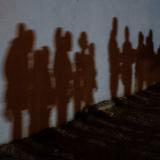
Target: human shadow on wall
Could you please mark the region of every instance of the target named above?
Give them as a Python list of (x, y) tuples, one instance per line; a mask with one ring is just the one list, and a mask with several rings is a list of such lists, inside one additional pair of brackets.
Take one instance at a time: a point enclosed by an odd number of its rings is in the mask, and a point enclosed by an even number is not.
[(81, 49), (80, 51), (75, 53), (75, 66), (74, 85), (74, 104), (76, 112), (82, 108), (84, 106), (88, 106), (92, 104), (94, 104), (93, 91), (95, 89), (97, 89), (96, 75), (96, 71), (94, 58), (95, 54), (95, 44), (93, 43), (89, 44), (88, 39), (86, 32), (81, 32), (79, 36), (78, 43)]
[(75, 67), (73, 69), (73, 65), (69, 59), (69, 55), (68, 55), (72, 48), (72, 37), (70, 32), (67, 32), (63, 35), (62, 28), (58, 28), (56, 32), (55, 39), (55, 45), (56, 49), (53, 70), (55, 81), (57, 101), (58, 113), (58, 124), (60, 124), (65, 121), (66, 121), (66, 117), (67, 105), (71, 98), (72, 97), (73, 97), (75, 113), (81, 110), (83, 106), (87, 106), (92, 104), (94, 103), (93, 90), (96, 86), (96, 71), (94, 57), (95, 53), (95, 47), (93, 43), (89, 44), (88, 43), (87, 35), (86, 32), (84, 32), (80, 33), (80, 36), (78, 40), (78, 43), (81, 49), (81, 51), (75, 53), (74, 64)]
[(131, 93), (132, 76), (132, 65), (134, 62), (134, 53), (131, 42), (130, 41), (130, 34), (128, 26), (126, 26), (124, 30), (124, 38), (125, 40), (122, 47), (122, 80), (124, 87), (124, 94), (126, 95), (130, 95)]
[[(125, 27), (124, 32), (124, 42), (121, 48), (121, 50), (118, 46), (117, 40), (118, 24), (118, 20), (115, 16), (112, 21), (112, 29), (110, 33), (109, 43), (108, 44), (109, 64), (110, 82), (110, 86), (111, 98), (113, 98), (117, 97), (118, 83), (119, 78), (121, 77), (123, 85), (124, 85), (124, 95), (126, 96), (131, 95), (133, 87), (136, 92), (138, 92), (145, 88), (143, 86), (147, 87), (157, 82), (159, 82), (160, 78), (159, 73), (160, 70), (159, 55), (160, 50), (158, 48), (157, 53), (154, 51), (153, 36), (153, 32), (150, 28), (147, 38), (146, 36), (146, 40), (144, 43), (144, 36), (141, 30), (138, 34), (138, 43), (137, 48), (133, 48), (130, 39), (130, 34), (129, 27), (127, 26)], [(133, 80), (132, 77), (134, 73), (135, 80), (135, 84), (133, 84)], [(133, 64), (135, 64), (135, 72), (133, 72)]]
[(144, 70), (144, 79), (146, 86), (150, 86), (155, 80), (153, 79), (154, 75), (155, 74), (153, 69), (152, 68), (154, 65), (155, 61), (155, 57), (156, 55), (154, 50), (153, 37), (153, 31), (151, 30), (149, 30), (148, 36), (146, 38), (145, 51), (143, 64)]
[(56, 106), (58, 112), (57, 125), (61, 124), (67, 120), (67, 109), (69, 102), (73, 99), (73, 104), (76, 113), (85, 105), (90, 105), (94, 103), (93, 89), (97, 88), (96, 79), (96, 71), (94, 57), (95, 59), (95, 45), (92, 43), (88, 43), (86, 32), (82, 32), (78, 41), (81, 49), (80, 53), (75, 54), (75, 62), (71, 62), (69, 55), (73, 47), (72, 42), (72, 35), (70, 31), (64, 32), (62, 28), (57, 28), (53, 38), (53, 44), (55, 48), (55, 55), (53, 68), (49, 69), (49, 65), (50, 49), (46, 45), (36, 50), (34, 46), (36, 39), (34, 31), (27, 28), (25, 24), (21, 23), (17, 25), (17, 33), (15, 38), (11, 42), (7, 51), (4, 67), (4, 72), (7, 84), (6, 86), (5, 103), (6, 101), (5, 115), (7, 119), (13, 123), (12, 132), (13, 139), (22, 138), (22, 111), (27, 110), (29, 114), (29, 126), (28, 130), (29, 134), (32, 134), (49, 127), (49, 121), (52, 107)]
[(56, 102), (58, 110), (58, 124), (59, 124), (66, 121), (67, 115), (67, 105), (70, 100), (71, 96), (72, 97), (73, 77), (72, 65), (70, 60), (69, 57), (69, 53), (72, 49), (72, 34), (69, 32), (67, 32), (63, 34), (62, 29), (63, 28), (58, 28), (56, 31), (55, 37), (55, 41), (54, 41), (56, 49), (54, 63), (53, 71), (55, 80), (56, 92)]
[(108, 54), (109, 60), (109, 68), (110, 82), (110, 86), (111, 98), (113, 98), (117, 97), (118, 84), (119, 76), (121, 73), (121, 59), (120, 50), (118, 46), (117, 38), (118, 26), (118, 20), (115, 16), (112, 21), (112, 31), (111, 29), (110, 36), (108, 46), (108, 52), (109, 56)]
[(144, 40), (144, 36), (142, 32), (139, 32), (138, 37), (138, 41), (137, 52), (136, 61), (135, 74), (137, 89), (138, 92), (142, 90), (144, 85), (144, 80), (145, 80), (143, 64), (144, 59), (145, 55), (145, 47)]
[[(31, 78), (32, 80), (30, 82), (31, 87), (30, 96), (30, 101), (28, 110), (29, 112), (30, 118), (29, 133), (35, 133), (39, 131), (44, 128), (48, 128), (49, 126), (49, 117), (51, 109), (50, 105), (52, 104), (51, 98), (53, 91), (52, 93), (53, 88), (51, 86), (50, 74), (48, 69), (49, 57), (50, 52), (48, 47), (46, 46), (45, 46), (40, 49), (38, 49), (33, 52), (33, 56), (34, 66), (32, 69), (31, 74)], [(52, 97), (53, 99), (55, 98), (53, 97)]]
[(139, 32), (138, 37), (138, 45), (136, 51), (136, 76), (137, 87), (137, 91), (141, 91), (144, 87), (144, 84), (146, 87), (151, 85), (155, 83), (156, 82), (158, 82), (155, 76), (156, 75), (155, 71), (158, 66), (157, 67), (153, 67), (157, 64), (156, 59), (157, 55), (156, 54), (154, 51), (153, 40), (153, 35), (152, 30), (149, 30), (148, 37), (147, 35), (146, 39), (144, 43), (144, 36), (142, 32)]
[(7, 86), (5, 98), (6, 103), (5, 114), (8, 119), (12, 121), (13, 127), (12, 134), (14, 138), (18, 138), (21, 137), (22, 123), (22, 116), (21, 111), (27, 109), (29, 100), (28, 93), (30, 87), (29, 80), (28, 64), (27, 59), (28, 54), (32, 51), (34, 43), (35, 35), (34, 36), (34, 31), (26, 28), (25, 24), (21, 23), (17, 25), (17, 34), (15, 38), (11, 41), (9, 48), (7, 52), (7, 56), (6, 58), (4, 70), (7, 83)]

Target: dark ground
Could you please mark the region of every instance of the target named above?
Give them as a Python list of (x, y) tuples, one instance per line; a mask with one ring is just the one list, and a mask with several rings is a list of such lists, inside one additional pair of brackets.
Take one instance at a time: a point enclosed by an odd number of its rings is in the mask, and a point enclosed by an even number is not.
[(0, 147), (0, 160), (70, 160), (110, 160), (114, 159), (119, 160), (160, 160), (160, 84), (157, 84), (144, 91), (128, 97), (118, 98), (113, 101), (114, 106), (110, 110), (114, 116), (110, 116), (104, 112), (99, 110), (99, 109), (110, 102), (104, 102), (97, 105), (93, 106), (88, 109), (87, 108), (77, 115), (73, 121), (63, 125), (58, 128), (50, 128), (28, 138), (22, 139)]

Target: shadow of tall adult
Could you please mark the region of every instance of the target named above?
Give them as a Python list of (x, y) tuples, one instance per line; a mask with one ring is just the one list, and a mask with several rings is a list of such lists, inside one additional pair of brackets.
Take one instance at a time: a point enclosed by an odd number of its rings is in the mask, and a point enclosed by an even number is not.
[(85, 32), (81, 32), (79, 37), (78, 42), (79, 45), (81, 50), (80, 51), (75, 53), (75, 64), (74, 83), (74, 102), (75, 112), (77, 112), (81, 110), (83, 106), (88, 106), (94, 103), (94, 99), (93, 92), (94, 89), (97, 89), (96, 75), (95, 58), (95, 44), (93, 43), (89, 44), (88, 41), (87, 33)]
[(153, 31), (150, 29), (147, 37), (146, 38), (145, 52), (144, 65), (144, 76), (146, 87), (151, 85), (152, 83), (153, 85), (153, 74), (152, 76), (153, 72), (152, 67), (154, 63), (154, 58), (155, 56), (154, 51), (153, 36)]
[(55, 84), (56, 88), (55, 87), (56, 98), (56, 102), (58, 109), (58, 117), (57, 124), (60, 124), (66, 121), (67, 119), (67, 106), (72, 95), (72, 88), (73, 78), (72, 65), (68, 55), (69, 53), (72, 49), (72, 36), (70, 32), (63, 33), (62, 28), (57, 28), (55, 35), (55, 39), (54, 41), (56, 52), (55, 50), (55, 55), (53, 71), (54, 76), (55, 80)]
[(49, 108), (50, 106), (51, 86), (51, 79), (48, 67), (49, 63), (49, 56), (50, 52), (48, 47), (46, 46), (42, 47), (42, 48), (35, 51), (33, 56), (34, 58), (34, 64), (32, 76), (32, 83), (31, 98), (30, 96), (31, 102), (30, 107), (27, 109), (29, 109), (30, 119), (30, 124), (29, 128), (30, 134), (36, 133), (37, 132), (41, 130), (49, 127), (49, 119), (51, 108)]
[(28, 94), (29, 89), (28, 72), (28, 54), (32, 51), (34, 44), (35, 38), (34, 31), (26, 28), (25, 24), (21, 23), (17, 24), (17, 33), (16, 37), (12, 40), (6, 54), (7, 54), (4, 66), (4, 73), (6, 78), (7, 84), (5, 99), (6, 102), (5, 115), (13, 124), (12, 133), (13, 139), (17, 139), (22, 137), (22, 111), (28, 108), (28, 98), (29, 92)]
[(144, 85), (144, 68), (145, 70), (144, 65), (145, 50), (144, 37), (144, 36), (142, 32), (139, 32), (138, 37), (138, 44), (136, 52), (136, 63), (135, 72), (136, 82), (137, 92), (141, 91), (143, 89)]
[(109, 66), (110, 82), (110, 86), (111, 98), (115, 98), (117, 96), (118, 84), (119, 77), (120, 71), (120, 62), (121, 60), (120, 55), (120, 51), (118, 47), (117, 39), (115, 38), (117, 38), (118, 26), (118, 20), (115, 16), (112, 21), (112, 29), (110, 33), (110, 36), (108, 46), (108, 48)]
[(124, 85), (124, 95), (126, 96), (131, 94), (131, 90), (132, 78), (132, 66), (134, 59), (132, 45), (130, 41), (130, 35), (128, 26), (126, 26), (124, 30), (124, 36), (125, 40), (123, 44), (122, 51), (122, 65), (123, 63), (122, 70), (122, 81)]

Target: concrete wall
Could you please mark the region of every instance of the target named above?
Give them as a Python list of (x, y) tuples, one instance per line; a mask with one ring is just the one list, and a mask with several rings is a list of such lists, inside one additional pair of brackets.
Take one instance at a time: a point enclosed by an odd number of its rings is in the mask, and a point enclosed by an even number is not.
[[(52, 42), (53, 37), (53, 33), (57, 27), (63, 27), (65, 31), (70, 31), (73, 35), (73, 49), (70, 55), (71, 60), (73, 61), (74, 53), (79, 50), (77, 42), (80, 32), (85, 31), (88, 35), (89, 42), (94, 42), (96, 45), (96, 52), (95, 56), (97, 75), (98, 90), (94, 92), (95, 102), (101, 101), (105, 99), (110, 99), (109, 80), (109, 68), (107, 47), (112, 24), (112, 19), (115, 15), (119, 20), (118, 31), (118, 44), (120, 48), (124, 41), (124, 37), (123, 33), (125, 25), (128, 25), (130, 29), (130, 37), (133, 47), (137, 47), (137, 37), (140, 30), (146, 35), (148, 34), (148, 30), (152, 28), (156, 34), (154, 34), (155, 48), (157, 48), (159, 44), (160, 30), (159, 32), (160, 24), (159, 18), (160, 2), (156, 0), (87, 0), (0, 0), (0, 71), (1, 69), (0, 76), (0, 143), (4, 143), (10, 141), (12, 136), (11, 133), (12, 127), (12, 123), (7, 120), (4, 115), (5, 102), (4, 97), (6, 86), (3, 74), (4, 65), (4, 61), (7, 49), (11, 40), (15, 37), (15, 31), (17, 23), (22, 22), (32, 29), (36, 32), (36, 43), (35, 48), (38, 48), (44, 45), (48, 45), (52, 53), (51, 62), (53, 62), (54, 50)], [(27, 127), (29, 123), (29, 116), (25, 110), (23, 116), (24, 125), (23, 126), (23, 135), (27, 137)], [(50, 121), (51, 126), (55, 125), (56, 109), (54, 107)], [(68, 120), (73, 118), (72, 117), (73, 106), (71, 101), (68, 110)], [(118, 96), (123, 96), (123, 86), (121, 81), (119, 81)]]

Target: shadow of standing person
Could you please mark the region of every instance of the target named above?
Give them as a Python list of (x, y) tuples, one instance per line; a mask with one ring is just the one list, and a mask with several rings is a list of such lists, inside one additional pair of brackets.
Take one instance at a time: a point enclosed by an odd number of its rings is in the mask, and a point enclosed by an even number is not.
[(154, 63), (154, 58), (155, 56), (154, 51), (153, 36), (153, 32), (150, 28), (147, 38), (146, 36), (145, 54), (144, 65), (145, 70), (144, 68), (144, 72), (146, 87), (147, 87), (153, 84), (153, 79), (152, 75), (153, 71), (152, 72), (152, 67)]
[(111, 98), (115, 98), (117, 96), (118, 84), (119, 77), (120, 71), (120, 52), (118, 46), (117, 39), (116, 41), (118, 26), (118, 20), (115, 16), (112, 21), (112, 29), (110, 35), (108, 46), (109, 65), (110, 82), (110, 86)]
[(62, 29), (60, 28), (58, 28), (55, 35), (55, 42), (56, 50), (54, 64), (53, 72), (55, 80), (56, 91), (56, 102), (58, 109), (58, 118), (57, 123), (58, 125), (66, 121), (67, 119), (67, 106), (71, 97), (72, 83), (72, 65), (69, 58), (68, 53), (71, 51), (72, 47), (72, 36), (70, 32), (66, 32), (64, 36), (62, 33)]
[(82, 105), (84, 106), (88, 106), (94, 103), (94, 99), (93, 92), (94, 89), (97, 89), (96, 74), (95, 59), (94, 61), (95, 55), (95, 47), (94, 43), (88, 44), (88, 38), (86, 32), (81, 32), (79, 38), (78, 42), (81, 49), (81, 51), (80, 52), (76, 52), (75, 57), (75, 64), (74, 83), (74, 102), (75, 112), (77, 112), (81, 110), (82, 109)]
[(124, 92), (125, 96), (130, 95), (131, 93), (132, 76), (132, 72), (133, 56), (133, 52), (132, 45), (130, 41), (130, 39), (129, 28), (126, 26), (124, 31), (125, 41), (123, 45), (122, 54), (122, 62), (123, 60), (122, 65), (123, 65), (122, 68), (122, 79), (124, 86)]
[(142, 32), (139, 32), (138, 37), (138, 46), (136, 52), (136, 74), (135, 72), (136, 82), (137, 92), (141, 91), (143, 89), (144, 85), (144, 65), (145, 49), (144, 40), (144, 36)]
[(34, 43), (34, 32), (31, 30), (27, 30), (25, 24), (21, 23), (17, 25), (17, 35), (10, 45), (10, 46), (7, 52), (7, 55), (4, 67), (4, 70), (7, 81), (6, 100), (5, 116), (13, 123), (12, 135), (14, 139), (18, 139), (22, 137), (22, 111), (28, 108), (28, 89), (29, 85), (28, 78), (28, 54), (32, 51)]
[(76, 52), (75, 55), (74, 59), (75, 63), (75, 67), (74, 82), (74, 104), (75, 112), (77, 112), (81, 110), (82, 108), (82, 102), (84, 102), (84, 84), (85, 86), (84, 77), (84, 65), (85, 55), (88, 49), (88, 40), (86, 32), (81, 32), (79, 36), (78, 43), (80, 47), (80, 52)]
[(49, 48), (46, 46), (45, 46), (40, 49), (35, 51), (34, 54), (34, 64), (32, 78), (32, 88), (31, 101), (31, 105), (29, 109), (30, 117), (30, 128), (29, 126), (30, 134), (31, 134), (35, 133), (41, 130), (49, 127), (49, 121), (50, 109), (52, 108), (49, 108), (50, 103), (51, 83), (49, 71), (48, 67), (49, 59)]

